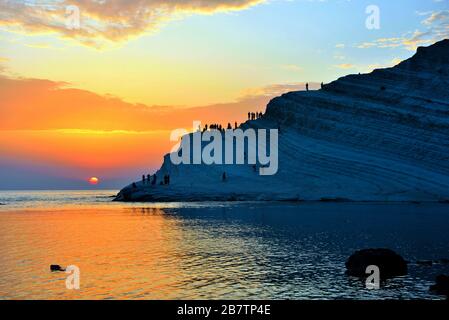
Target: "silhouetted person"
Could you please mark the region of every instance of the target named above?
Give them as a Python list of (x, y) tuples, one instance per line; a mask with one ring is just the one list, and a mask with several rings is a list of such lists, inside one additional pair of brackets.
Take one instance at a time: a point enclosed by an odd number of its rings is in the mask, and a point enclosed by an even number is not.
[(309, 85), (310, 84), (306, 83), (306, 91), (309, 91)]
[(226, 173), (224, 172), (223, 172), (222, 176), (222, 180), (224, 183), (227, 179)]
[(151, 175), (149, 174), (147, 174), (147, 183), (149, 184), (151, 180)]
[(263, 114), (261, 111), (259, 114), (259, 118), (262, 118)]
[(135, 182), (133, 182), (132, 185), (133, 188), (137, 188), (137, 186)]
[(249, 111), (248, 114), (248, 120), (250, 120), (251, 113)]
[(146, 179), (145, 175), (142, 175), (142, 181), (144, 185), (145, 183)]
[(234, 129), (237, 129), (238, 126), (236, 121), (235, 124)]
[(230, 130), (232, 129), (232, 127), (230, 123), (228, 123), (227, 129)]
[(322, 81), (321, 83), (321, 89), (325, 88), (324, 87), (324, 85)]

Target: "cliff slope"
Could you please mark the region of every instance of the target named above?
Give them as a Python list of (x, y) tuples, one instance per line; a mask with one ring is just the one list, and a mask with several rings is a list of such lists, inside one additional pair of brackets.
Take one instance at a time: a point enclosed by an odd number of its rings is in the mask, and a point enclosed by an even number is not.
[[(246, 122), (241, 128), (280, 128), (279, 141), (279, 169), (276, 175), (260, 176), (251, 165), (173, 165), (168, 155), (164, 156), (164, 162), (157, 174), (159, 183), (164, 174), (170, 174), (170, 185), (154, 185), (137, 182), (135, 187), (130, 185), (121, 190), (115, 199), (125, 201), (190, 201), (213, 200), (305, 200), (338, 199), (388, 201), (435, 201), (449, 199), (449, 40), (443, 40), (431, 46), (419, 48), (414, 56), (391, 68), (376, 70), (369, 74), (349, 75), (326, 85), (322, 90), (291, 92), (274, 99), (268, 104), (265, 115), (260, 119)], [(222, 172), (226, 172), (227, 180), (222, 182)]]

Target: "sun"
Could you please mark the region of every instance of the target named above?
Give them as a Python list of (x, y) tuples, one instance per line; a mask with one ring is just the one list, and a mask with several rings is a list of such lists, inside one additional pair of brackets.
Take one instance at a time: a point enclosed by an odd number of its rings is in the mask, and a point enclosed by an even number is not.
[(97, 185), (99, 183), (99, 179), (96, 177), (93, 177), (89, 178), (88, 182), (92, 185)]

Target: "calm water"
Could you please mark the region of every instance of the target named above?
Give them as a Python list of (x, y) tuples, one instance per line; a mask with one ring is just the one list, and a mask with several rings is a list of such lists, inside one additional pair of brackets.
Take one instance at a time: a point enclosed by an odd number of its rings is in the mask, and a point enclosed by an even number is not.
[[(0, 218), (0, 298), (5, 299), (212, 299), (333, 299), (337, 298), (362, 299), (395, 298), (406, 299), (420, 298), (437, 299), (441, 297), (429, 294), (428, 289), (437, 274), (449, 272), (449, 265), (437, 265), (430, 267), (411, 265), (409, 275), (388, 281), (381, 290), (367, 291), (362, 282), (344, 275), (344, 262), (354, 250), (369, 247), (389, 247), (404, 256), (407, 260), (449, 258), (449, 206), (441, 204), (410, 204), (304, 203), (300, 204), (278, 203), (196, 203), (132, 204), (112, 203), (110, 198), (116, 191), (63, 191), (59, 192), (0, 192)], [(65, 289), (65, 273), (51, 273), (48, 265), (56, 263), (62, 265), (77, 265), (81, 271), (81, 289), (77, 291)]]

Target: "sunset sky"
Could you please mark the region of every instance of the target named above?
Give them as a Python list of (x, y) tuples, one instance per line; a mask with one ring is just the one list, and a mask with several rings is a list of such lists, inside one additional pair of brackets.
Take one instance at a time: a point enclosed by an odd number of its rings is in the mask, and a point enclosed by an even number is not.
[[(0, 189), (118, 188), (145, 173), (152, 173), (161, 165), (163, 155), (171, 149), (170, 130), (177, 128), (190, 128), (193, 120), (224, 123), (245, 120), (247, 111), (264, 110), (269, 99), (286, 91), (303, 90), (305, 82), (315, 83), (328, 82), (349, 73), (368, 72), (376, 68), (391, 66), (412, 55), (418, 45), (428, 45), (449, 36), (449, 0), (377, 0), (373, 1), (327, 0), (147, 0), (72, 0), (22, 1), (0, 0)], [(380, 10), (380, 29), (369, 29), (364, 25), (367, 18), (366, 8), (374, 3)], [(74, 10), (68, 5), (75, 5), (80, 11), (80, 28), (70, 28)], [(100, 184), (89, 186), (88, 179), (93, 176), (100, 177)]]

